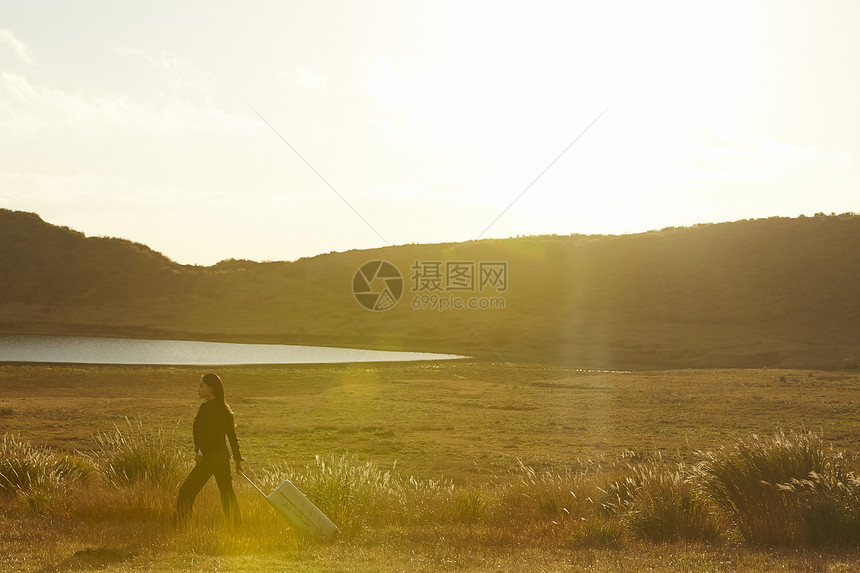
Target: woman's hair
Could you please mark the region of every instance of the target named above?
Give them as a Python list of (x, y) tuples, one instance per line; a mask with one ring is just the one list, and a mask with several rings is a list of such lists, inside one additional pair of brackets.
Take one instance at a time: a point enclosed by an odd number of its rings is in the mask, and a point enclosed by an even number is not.
[(225, 408), (229, 414), (233, 414), (232, 410), (227, 402), (226, 403), (225, 393), (222, 381), (218, 375), (214, 373), (208, 373), (203, 375), (202, 380), (206, 385), (213, 389), (215, 399), (224, 404)]

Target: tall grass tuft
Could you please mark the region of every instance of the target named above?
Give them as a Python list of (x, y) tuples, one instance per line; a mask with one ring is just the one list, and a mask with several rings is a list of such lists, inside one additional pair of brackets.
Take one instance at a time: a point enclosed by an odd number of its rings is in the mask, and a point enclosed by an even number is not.
[(711, 541), (719, 537), (719, 528), (708, 503), (696, 486), (695, 477), (688, 467), (680, 465), (675, 469), (656, 464), (647, 464), (633, 468), (635, 486), (631, 491), (624, 520), (631, 531), (651, 541)]
[(519, 460), (515, 480), (509, 484), (497, 487), (497, 502), (491, 517), (498, 525), (509, 526), (514, 525), (540, 528), (540, 524), (561, 524), (572, 519), (579, 519), (589, 508), (590, 483), (585, 472), (563, 471), (538, 471)]
[(181, 477), (182, 456), (170, 445), (165, 431), (160, 428), (153, 430), (145, 426), (140, 419), (135, 424), (126, 417), (126, 425), (123, 429), (116, 425), (114, 433), (97, 433), (94, 438), (100, 449), (96, 455), (100, 462), (102, 471), (110, 483), (116, 486), (125, 486), (139, 484), (148, 484), (160, 487), (176, 487)]
[(487, 504), (486, 495), (482, 488), (463, 488), (454, 497), (451, 504), (449, 517), (454, 523), (469, 524), (475, 524), (481, 521), (485, 513)]
[(0, 447), (0, 490), (26, 492), (50, 486), (60, 486), (74, 480), (85, 481), (91, 473), (91, 466), (85, 458), (55, 452), (43, 446), (33, 446), (13, 436), (4, 435)]
[(386, 512), (384, 507), (390, 505), (391, 489), (391, 473), (381, 471), (374, 462), (360, 463), (355, 456), (345, 455), (338, 457), (324, 458), (317, 455), (313, 466), (308, 466), (299, 470), (277, 465), (263, 472), (263, 484), (273, 490), (282, 480), (289, 479), (324, 513), (338, 526), (345, 537), (352, 538), (377, 514)]
[(367, 528), (373, 526), (437, 521), (450, 514), (445, 508), (449, 506), (454, 486), (443, 480), (419, 480), (412, 477), (405, 478), (392, 475), (391, 471), (381, 469), (374, 461), (362, 462), (355, 455), (345, 454), (339, 457), (333, 456), (326, 458), (316, 455), (314, 464), (298, 469), (277, 465), (261, 472), (261, 485), (273, 490), (283, 479), (289, 479), (340, 528), (344, 538), (351, 539)]
[(602, 549), (619, 548), (626, 542), (627, 531), (617, 519), (596, 516), (589, 519), (579, 521), (572, 527), (567, 534), (566, 544), (577, 549)]
[(5, 435), (0, 443), (0, 492), (9, 492), (14, 493), (27, 513), (34, 515), (42, 515), (53, 509), (68, 506), (65, 494), (71, 490), (71, 486), (81, 485), (87, 481), (92, 471), (92, 464), (87, 458), (56, 452), (42, 446), (33, 446), (13, 436)]
[(793, 480), (783, 488), (793, 495), (798, 507), (799, 520), (804, 542), (811, 545), (856, 545), (860, 540), (860, 480), (855, 474), (846, 472), (841, 457), (830, 460), (825, 473), (812, 472), (807, 480)]
[(739, 440), (731, 447), (725, 447), (716, 453), (709, 454), (702, 466), (704, 491), (728, 516), (746, 541), (753, 544), (771, 546), (800, 541), (806, 538), (800, 501), (795, 484), (805, 483), (814, 475), (825, 476), (833, 470), (823, 450), (820, 437), (810, 434), (778, 434), (768, 439), (757, 436)]

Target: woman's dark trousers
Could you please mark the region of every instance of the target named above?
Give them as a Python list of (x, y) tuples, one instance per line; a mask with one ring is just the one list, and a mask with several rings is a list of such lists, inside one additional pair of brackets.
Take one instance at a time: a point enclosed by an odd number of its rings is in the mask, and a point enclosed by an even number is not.
[(180, 488), (178, 493), (176, 519), (176, 523), (186, 523), (191, 514), (194, 499), (209, 479), (214, 475), (220, 492), (223, 510), (226, 516), (236, 525), (240, 524), (240, 513), (235, 493), (232, 486), (232, 479), (229, 458), (223, 459), (210, 459), (205, 457), (197, 463)]

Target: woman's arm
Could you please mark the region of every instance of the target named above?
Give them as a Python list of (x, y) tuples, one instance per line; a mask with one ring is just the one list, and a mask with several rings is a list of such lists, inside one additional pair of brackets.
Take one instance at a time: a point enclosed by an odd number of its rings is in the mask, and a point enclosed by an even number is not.
[(238, 440), (235, 429), (235, 420), (233, 414), (228, 414), (228, 421), (226, 433), (232, 452), (234, 460), (240, 465), (243, 460), (240, 451), (239, 441)]

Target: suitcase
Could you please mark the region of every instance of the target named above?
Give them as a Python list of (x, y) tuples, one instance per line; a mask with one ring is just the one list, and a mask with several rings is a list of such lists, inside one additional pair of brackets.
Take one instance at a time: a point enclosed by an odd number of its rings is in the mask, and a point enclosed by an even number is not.
[(241, 475), (262, 495), (266, 498), (271, 505), (297, 528), (306, 534), (318, 537), (327, 541), (332, 540), (339, 532), (338, 527), (321, 511), (297, 488), (289, 480), (285, 480), (273, 491), (268, 496), (243, 473)]

